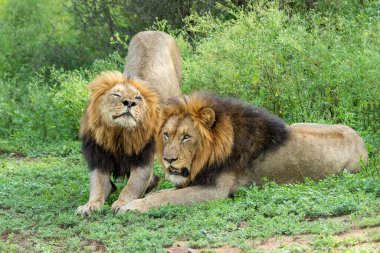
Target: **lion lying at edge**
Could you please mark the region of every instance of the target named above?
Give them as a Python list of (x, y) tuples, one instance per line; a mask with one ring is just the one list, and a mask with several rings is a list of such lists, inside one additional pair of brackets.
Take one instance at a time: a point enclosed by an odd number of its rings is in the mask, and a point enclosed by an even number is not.
[(114, 187), (110, 177), (128, 176), (129, 179), (126, 186), (121, 192), (117, 201), (113, 203), (112, 208), (113, 212), (122, 212), (125, 205), (133, 200), (141, 197), (148, 187), (153, 187), (156, 182), (153, 172), (153, 164), (155, 149), (154, 132), (157, 122), (157, 111), (160, 102), (169, 97), (180, 95), (181, 63), (179, 48), (173, 38), (162, 32), (141, 32), (131, 40), (124, 74), (117, 72), (104, 72), (89, 85), (91, 92), (89, 104), (83, 117), (81, 126), (80, 135), (82, 142), (82, 149), (90, 170), (90, 194), (88, 203), (78, 208), (76, 213), (82, 215), (88, 215), (102, 205)]
[(301, 181), (306, 177), (317, 180), (346, 169), (351, 172), (359, 172), (361, 160), (367, 162), (367, 152), (363, 141), (355, 131), (343, 125), (299, 124), (288, 126), (279, 118), (263, 110), (231, 98), (224, 99), (211, 93), (199, 92), (187, 97), (171, 99), (161, 113), (159, 126), (160, 130), (157, 136), (157, 152), (161, 157), (166, 173), (167, 178), (175, 184), (179, 189), (173, 189), (151, 194), (144, 198), (136, 200), (127, 205), (124, 209), (131, 210), (143, 211), (168, 204), (185, 204), (217, 199), (226, 198), (234, 193), (240, 186), (248, 186), (254, 183), (263, 184), (262, 178), (266, 177), (279, 183), (291, 183)]

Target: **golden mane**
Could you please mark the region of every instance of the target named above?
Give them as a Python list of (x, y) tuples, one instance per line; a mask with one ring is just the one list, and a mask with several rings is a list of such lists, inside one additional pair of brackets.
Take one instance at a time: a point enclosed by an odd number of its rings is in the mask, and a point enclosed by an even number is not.
[[(169, 99), (167, 103), (163, 107), (160, 112), (157, 128), (158, 129), (156, 139), (156, 149), (158, 156), (162, 155), (164, 149), (161, 130), (169, 118), (174, 115), (180, 120), (187, 117), (191, 118), (199, 132), (201, 137), (200, 143), (201, 143), (200, 147), (196, 152), (189, 176), (190, 181), (194, 180), (197, 174), (199, 173), (207, 166), (217, 165), (227, 160), (228, 157), (231, 153), (234, 141), (234, 129), (229, 116), (221, 113), (213, 94), (209, 93), (194, 93), (190, 96), (186, 96)], [(216, 114), (215, 124), (211, 127), (205, 124), (204, 123), (201, 117), (201, 111), (206, 108), (210, 108), (214, 110)]]
[[(97, 143), (109, 151), (116, 155), (124, 152), (129, 155), (136, 155), (140, 153), (145, 146), (154, 135), (155, 123), (157, 120), (157, 111), (159, 100), (155, 92), (150, 89), (139, 80), (135, 80), (125, 76), (121, 73), (116, 71), (106, 71), (108, 72), (103, 72), (92, 81), (89, 85), (90, 93), (90, 101), (83, 119), (80, 131), (80, 136), (89, 136), (95, 139)], [(147, 106), (147, 112), (144, 118), (134, 129), (130, 129), (119, 127), (111, 127), (104, 123), (98, 108), (99, 108), (101, 97), (116, 84), (130, 85), (136, 88), (144, 99)]]

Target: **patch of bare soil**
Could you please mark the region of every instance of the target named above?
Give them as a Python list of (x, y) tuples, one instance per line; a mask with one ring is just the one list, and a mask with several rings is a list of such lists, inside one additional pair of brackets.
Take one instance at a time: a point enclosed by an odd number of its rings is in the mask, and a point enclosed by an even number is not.
[(188, 242), (180, 241), (178, 241), (173, 244), (170, 248), (166, 248), (167, 252), (170, 253), (201, 253), (205, 252), (222, 253), (240, 253), (241, 251), (239, 248), (226, 246), (215, 248), (208, 248), (210, 247), (204, 248), (191, 248), (188, 246)]
[[(370, 252), (379, 253), (380, 251), (380, 243), (362, 243), (364, 244), (353, 245), (355, 246), (351, 246), (347, 247), (352, 251), (350, 252)], [(334, 252), (341, 252), (339, 251), (338, 250)]]
[(81, 242), (81, 246), (89, 246), (92, 252), (101, 252), (101, 253), (106, 251), (106, 246), (101, 242), (93, 240), (85, 240)]
[[(361, 252), (361, 250), (370, 250), (369, 252), (380, 252), (380, 240), (370, 241), (370, 234), (380, 233), (380, 227), (373, 227), (371, 228), (354, 228), (350, 230), (340, 234), (333, 236), (333, 238), (338, 248), (335, 252), (340, 252), (340, 249), (344, 248), (347, 249), (354, 249), (353, 253), (354, 252)], [(254, 248), (264, 252), (272, 252), (276, 250), (284, 248), (284, 247), (291, 248), (295, 247), (304, 249), (303, 253), (304, 252), (312, 252), (310, 249), (313, 243), (313, 239), (316, 238), (316, 235), (306, 234), (307, 235), (289, 236), (278, 236), (270, 238), (267, 240), (263, 240), (261, 241), (257, 240), (252, 242), (253, 249)], [(356, 242), (351, 240), (358, 240)]]
[[(380, 239), (370, 240), (371, 234), (380, 234), (380, 229), (379, 225), (374, 227), (366, 228), (355, 228), (341, 234), (334, 236), (334, 238), (338, 243), (342, 245), (343, 248), (348, 248), (354, 252), (362, 252), (362, 250), (368, 250), (364, 252), (375, 252), (380, 253)], [(356, 243), (349, 243), (349, 239), (355, 239), (359, 241)], [(339, 253), (339, 250), (334, 251)]]
[(25, 235), (19, 234), (5, 234), (0, 236), (0, 241), (6, 242), (10, 242), (14, 244), (16, 244), (24, 249), (30, 249), (33, 247), (33, 243), (32, 242), (28, 240), (28, 234), (23, 234)]
[[(303, 248), (303, 247), (308, 248), (306, 247), (310, 246), (310, 242), (313, 237), (312, 235), (300, 235), (298, 236), (278, 236), (270, 238), (267, 240), (261, 240), (253, 241), (253, 248), (258, 249), (261, 251), (266, 252), (271, 252), (278, 249), (284, 248), (284, 246), (291, 247), (295, 247), (295, 246)], [(305, 251), (303, 252), (307, 252), (309, 251)]]
[[(344, 249), (349, 249), (354, 251), (352, 252), (373, 252), (380, 253), (380, 239), (371, 240), (371, 235), (376, 234), (380, 234), (380, 226), (374, 226), (376, 227), (364, 228), (357, 228), (355, 227), (343, 233), (333, 236), (333, 239), (337, 246), (333, 252), (339, 252)], [(305, 235), (289, 236), (278, 236), (270, 238), (266, 240), (254, 240), (250, 242), (252, 248), (260, 252), (275, 252), (283, 250), (287, 248), (293, 248), (302, 249), (302, 252), (313, 252), (313, 241), (319, 236), (310, 234), (303, 234)], [(226, 246), (215, 248), (205, 247), (207, 248), (192, 248), (188, 246), (188, 242), (179, 241), (176, 242), (170, 247), (166, 249), (168, 253), (199, 253), (204, 252), (227, 253), (235, 253), (242, 252), (240, 248)], [(335, 219), (339, 219), (343, 221), (347, 221), (347, 217), (336, 217)]]

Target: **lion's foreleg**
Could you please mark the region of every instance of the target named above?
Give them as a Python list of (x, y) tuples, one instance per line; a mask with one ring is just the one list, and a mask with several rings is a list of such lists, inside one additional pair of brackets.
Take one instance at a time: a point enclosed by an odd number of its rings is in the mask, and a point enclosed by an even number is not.
[(195, 203), (202, 202), (215, 199), (223, 199), (228, 197), (235, 189), (235, 182), (234, 177), (226, 174), (222, 176), (217, 184), (212, 186), (195, 186), (174, 190), (159, 192), (149, 195), (142, 199), (138, 199), (133, 201), (125, 206), (121, 208), (119, 212), (125, 212), (130, 210), (134, 210), (144, 212), (152, 208), (160, 207), (169, 204), (190, 204)]
[(143, 167), (136, 167), (131, 169), (130, 177), (129, 178), (127, 184), (120, 194), (118, 200), (113, 203), (112, 208), (113, 212), (119, 212), (120, 208), (121, 208), (132, 201), (141, 197), (149, 186), (150, 182), (153, 178), (153, 162), (148, 165)]
[(130, 210), (134, 210), (144, 212), (150, 209), (164, 206), (168, 204), (189, 204), (207, 201), (210, 200), (227, 198), (229, 191), (212, 186), (213, 187), (201, 186), (195, 186), (193, 187), (189, 187), (172, 191), (166, 191), (153, 194), (146, 197), (142, 199), (137, 199), (122, 207), (118, 212), (125, 212)]
[(110, 193), (112, 189), (112, 185), (110, 179), (110, 174), (108, 173), (102, 172), (98, 169), (94, 169), (90, 174), (90, 194), (88, 203), (77, 208), (76, 213), (81, 215), (86, 216), (90, 215), (91, 211), (93, 211), (101, 207)]

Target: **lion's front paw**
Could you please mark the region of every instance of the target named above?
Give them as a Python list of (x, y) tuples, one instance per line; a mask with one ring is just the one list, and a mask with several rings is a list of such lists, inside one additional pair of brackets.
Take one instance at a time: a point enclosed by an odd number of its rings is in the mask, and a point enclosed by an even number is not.
[(78, 207), (75, 213), (79, 215), (87, 217), (88, 216), (90, 216), (91, 212), (96, 210), (100, 208), (103, 203), (99, 202), (90, 202), (85, 205), (81, 206)]
[(148, 211), (149, 209), (148, 205), (147, 205), (143, 199), (137, 199), (124, 206), (120, 208), (118, 212), (120, 213), (124, 213), (130, 211), (134, 211), (143, 212), (141, 213)]
[(121, 211), (119, 210), (124, 206), (125, 206), (132, 201), (120, 200), (115, 201), (112, 205), (112, 209), (113, 213), (117, 213)]

